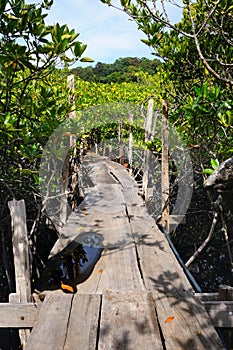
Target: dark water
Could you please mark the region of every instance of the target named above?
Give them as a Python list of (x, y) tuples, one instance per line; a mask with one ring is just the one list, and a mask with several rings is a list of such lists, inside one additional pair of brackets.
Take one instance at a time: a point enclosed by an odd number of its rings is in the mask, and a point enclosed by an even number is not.
[(96, 263), (100, 257), (102, 252), (103, 248), (92, 247), (83, 245), (76, 242), (72, 242), (61, 252), (53, 258), (49, 259), (44, 270), (42, 272), (41, 276), (34, 286), (36, 290), (40, 291), (47, 290), (55, 290), (61, 288), (61, 283), (72, 286), (76, 292), (76, 286), (80, 283), (86, 280), (90, 275)]
[[(222, 225), (220, 219), (218, 221), (210, 241), (204, 249), (189, 266), (189, 269), (201, 288), (203, 292), (217, 292), (220, 284), (233, 286), (233, 268), (228, 251), (225, 237), (222, 230)], [(203, 188), (201, 186), (194, 192), (189, 209), (186, 215), (185, 223), (180, 224), (176, 230), (171, 236), (172, 240), (182, 259), (185, 263), (190, 258), (208, 236), (213, 221), (214, 211)], [(233, 239), (232, 234), (229, 229), (228, 235), (231, 252), (233, 252)]]

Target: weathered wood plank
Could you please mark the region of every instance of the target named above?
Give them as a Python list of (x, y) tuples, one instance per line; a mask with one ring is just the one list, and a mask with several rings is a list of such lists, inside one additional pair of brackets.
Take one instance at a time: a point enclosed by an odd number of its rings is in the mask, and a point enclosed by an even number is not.
[(72, 294), (66, 294), (59, 292), (58, 293), (54, 292), (55, 293), (49, 293), (46, 297), (41, 308), (40, 315), (36, 324), (32, 331), (28, 341), (25, 346), (25, 350), (55, 350), (63, 349), (66, 339), (68, 327), (70, 313), (73, 296)]
[(216, 293), (195, 293), (195, 298), (197, 298), (201, 301), (203, 302), (208, 301), (217, 301), (218, 299), (218, 293), (214, 292)]
[[(89, 190), (83, 203), (84, 207), (77, 214), (73, 213), (64, 229), (60, 242), (66, 243), (66, 239), (76, 239), (78, 234), (90, 235), (100, 234), (107, 244), (90, 277), (84, 282), (78, 285), (78, 293), (87, 294), (103, 294), (98, 349), (163, 349), (160, 337), (156, 318), (157, 314), (163, 336), (166, 350), (193, 349), (223, 349), (223, 348), (203, 305), (193, 297), (194, 292), (182, 269), (171, 250), (169, 245), (163, 234), (159, 231), (154, 221), (148, 214), (142, 200), (137, 194), (137, 188), (128, 183), (123, 186), (115, 182), (109, 174), (109, 165), (102, 166), (105, 163), (97, 162), (91, 169), (90, 174), (93, 185)], [(66, 308), (71, 312), (69, 317), (66, 312), (64, 318), (65, 326), (59, 319), (55, 321), (56, 327), (52, 322), (52, 335), (58, 328), (64, 336), (65, 328), (69, 334), (67, 326), (72, 324), (71, 334), (75, 333), (75, 313), (70, 303)], [(76, 304), (77, 295), (73, 304), (74, 310), (80, 306), (81, 313), (86, 311), (88, 297), (83, 296), (83, 306)], [(55, 307), (50, 306), (53, 319), (57, 317)], [(69, 346), (68, 339), (65, 335), (62, 339), (64, 345)], [(45, 339), (50, 337), (49, 332), (45, 332)], [(126, 195), (122, 196), (122, 189), (127, 190)], [(97, 323), (94, 315), (92, 326)], [(98, 303), (94, 305), (98, 309)], [(112, 247), (109, 242), (114, 243)], [(62, 309), (59, 303), (58, 308)]]
[[(12, 240), (14, 260), (16, 291), (13, 297), (9, 296), (10, 303), (13, 299), (19, 302), (27, 302), (31, 301), (31, 292), (30, 275), (29, 252), (29, 245), (27, 233), (26, 216), (26, 211), (25, 204), (24, 200), (14, 200), (8, 202), (9, 209), (11, 214), (12, 232)], [(19, 334), (22, 346), (24, 346), (29, 337), (30, 333), (29, 329), (22, 329), (24, 330), (19, 330)]]
[(96, 348), (97, 339), (98, 335), (98, 324), (100, 312), (101, 295), (84, 295), (76, 294), (73, 299), (71, 312), (69, 321), (69, 325), (64, 350), (72, 350), (76, 349), (85, 350), (92, 350)]
[(216, 301), (204, 301), (203, 304), (209, 315), (215, 327), (222, 328), (233, 328), (233, 302), (229, 301), (220, 301), (222, 302)]
[(40, 305), (36, 305), (32, 303), (22, 303), (18, 304), (6, 303), (1, 303), (0, 306), (0, 316), (1, 314), (0, 323), (0, 328), (32, 328), (36, 322), (39, 314), (40, 309)]
[(122, 248), (110, 249), (106, 249), (104, 250), (100, 259), (97, 263), (90, 278), (84, 282), (78, 285), (78, 289), (79, 293), (98, 293), (102, 294), (103, 290), (108, 289), (117, 291), (130, 290), (144, 290), (145, 288), (140, 273), (137, 262), (137, 258), (134, 244), (132, 243), (121, 249)]
[[(209, 349), (221, 349), (221, 344), (210, 320), (203, 306), (194, 299), (191, 288), (185, 276), (176, 262), (162, 238), (157, 241), (157, 246), (150, 246), (142, 245), (138, 247), (139, 254), (143, 276), (148, 289), (154, 292), (158, 316), (160, 320), (160, 324), (166, 341), (166, 349), (174, 349), (190, 348), (201, 349), (205, 347)], [(166, 319), (171, 316), (175, 318), (171, 323), (165, 323)], [(152, 259), (156, 259), (156, 264), (151, 263)], [(150, 241), (150, 244), (155, 244)]]
[[(137, 239), (137, 249), (142, 273), (146, 288), (153, 293), (156, 303), (156, 308), (160, 324), (165, 340), (166, 349), (202, 349), (206, 348), (211, 349), (222, 349), (223, 347), (203, 305), (194, 298), (194, 292), (187, 278), (172, 252), (166, 239), (162, 233), (155, 226), (154, 220), (147, 214), (140, 203), (141, 199), (138, 197), (138, 203), (135, 202), (128, 210), (131, 215), (132, 232)], [(171, 316), (173, 321), (165, 322)]]
[(87, 237), (91, 234), (92, 235), (102, 236), (102, 246), (109, 247), (109, 246), (114, 247), (125, 244), (132, 240), (130, 225), (126, 213), (124, 200), (119, 185), (113, 184), (115, 185), (106, 185), (101, 189), (100, 185), (94, 187), (87, 195), (85, 199), (79, 207), (76, 213), (74, 211), (70, 216), (66, 225), (62, 228), (60, 238), (55, 244), (50, 254), (50, 257), (54, 256), (64, 249), (71, 241), (75, 240), (78, 242), (85, 244), (84, 233)]
[[(100, 236), (102, 239), (102, 244), (105, 248), (100, 259), (97, 263), (89, 279), (78, 285), (79, 293), (102, 293), (102, 289), (109, 288), (113, 290), (144, 289), (143, 283), (138, 266), (137, 258), (134, 241), (128, 216), (126, 210), (126, 202), (122, 190), (122, 185), (115, 183), (111, 183), (108, 177), (108, 183), (98, 183), (91, 188), (86, 195), (85, 199), (79, 207), (76, 213), (72, 213), (62, 231), (61, 237), (56, 243), (50, 254), (50, 258), (58, 253), (73, 240), (86, 244), (85, 237), (89, 240), (89, 237)], [(95, 184), (97, 174), (101, 173), (101, 180), (105, 179), (108, 172), (108, 166), (103, 167), (103, 163), (98, 161), (94, 164), (95, 172), (91, 175), (91, 180)], [(113, 163), (117, 168), (123, 168), (125, 178), (130, 178), (126, 170), (119, 165)], [(131, 178), (131, 185), (135, 183)], [(134, 192), (137, 192), (137, 188), (134, 188)]]
[(30, 280), (29, 252), (28, 250), (29, 248), (27, 233), (26, 218), (26, 212), (24, 200), (15, 201), (15, 199), (8, 203), (11, 215), (12, 221), (12, 232), (13, 230), (12, 239), (15, 271), (16, 287), (16, 293), (19, 294), (20, 302), (29, 302), (31, 297)]
[(163, 349), (160, 337), (159, 329), (156, 317), (154, 305), (151, 293), (129, 292), (121, 293), (107, 292), (103, 295), (98, 348), (98, 350), (109, 349), (117, 349), (138, 350), (145, 349), (150, 350)]

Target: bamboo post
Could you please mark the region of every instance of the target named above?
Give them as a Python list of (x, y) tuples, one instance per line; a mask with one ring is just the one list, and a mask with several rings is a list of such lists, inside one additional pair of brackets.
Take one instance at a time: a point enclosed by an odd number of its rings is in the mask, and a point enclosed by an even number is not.
[(167, 101), (163, 100), (162, 101), (162, 174), (161, 181), (162, 203), (162, 224), (169, 233), (169, 163), (168, 142), (168, 106)]
[[(29, 248), (27, 232), (26, 219), (26, 213), (24, 200), (18, 200), (13, 199), (12, 201), (8, 202), (9, 209), (10, 209), (12, 229), (12, 238), (14, 261), (15, 272), (16, 288), (16, 293), (11, 293), (9, 296), (9, 302), (20, 303), (31, 302), (30, 268), (29, 259)], [(22, 345), (24, 346), (30, 334), (30, 329), (21, 329), (19, 333)]]

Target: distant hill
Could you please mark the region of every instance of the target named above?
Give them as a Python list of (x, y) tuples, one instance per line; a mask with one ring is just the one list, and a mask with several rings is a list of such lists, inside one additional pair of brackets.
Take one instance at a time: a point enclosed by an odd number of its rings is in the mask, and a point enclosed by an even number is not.
[(77, 67), (72, 69), (72, 73), (78, 76), (82, 79), (86, 81), (93, 82), (110, 83), (112, 82), (117, 83), (137, 81), (136, 73), (140, 71), (146, 72), (151, 75), (153, 75), (156, 73), (158, 65), (161, 64), (157, 59), (151, 60), (146, 58), (126, 57), (117, 59), (114, 63), (110, 64), (98, 62), (94, 67), (90, 66), (84, 68), (82, 67)]

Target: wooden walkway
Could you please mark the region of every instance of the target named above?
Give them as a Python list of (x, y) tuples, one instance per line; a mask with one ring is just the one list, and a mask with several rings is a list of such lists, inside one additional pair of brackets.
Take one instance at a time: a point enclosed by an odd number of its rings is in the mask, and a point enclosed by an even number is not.
[(149, 350), (161, 349), (172, 350), (223, 349), (221, 342), (202, 303), (194, 295), (195, 293), (171, 250), (167, 241), (147, 212), (135, 183), (123, 167), (104, 158), (99, 158), (90, 153), (83, 165), (89, 177), (89, 182), (84, 183), (85, 199), (78, 211), (72, 213), (62, 231), (61, 236), (51, 252), (51, 258), (60, 252), (72, 241), (79, 241), (78, 235), (90, 237), (97, 236), (101, 238), (104, 249), (90, 276), (77, 286), (78, 290), (76, 294), (66, 294), (59, 290), (45, 292), (46, 296), (26, 346), (25, 350), (58, 350), (63, 349), (98, 350), (103, 349), (126, 350), (144, 349)]

